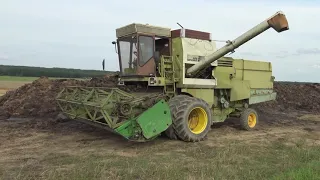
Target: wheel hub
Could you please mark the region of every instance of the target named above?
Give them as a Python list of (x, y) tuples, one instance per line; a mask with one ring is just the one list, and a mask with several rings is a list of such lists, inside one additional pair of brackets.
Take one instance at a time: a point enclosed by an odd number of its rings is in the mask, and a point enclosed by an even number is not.
[(192, 133), (193, 132), (195, 134), (199, 134), (203, 132), (206, 128), (207, 127), (208, 119), (206, 111), (202, 108), (200, 107), (196, 107), (198, 108), (194, 108), (190, 113), (188, 119), (188, 126)]
[(252, 113), (248, 116), (248, 123), (249, 127), (253, 128), (256, 124), (256, 115)]

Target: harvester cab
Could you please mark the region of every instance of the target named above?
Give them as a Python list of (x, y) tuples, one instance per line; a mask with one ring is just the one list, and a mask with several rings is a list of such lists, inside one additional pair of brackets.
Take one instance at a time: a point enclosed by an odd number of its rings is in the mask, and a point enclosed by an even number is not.
[(211, 33), (182, 28), (175, 30), (168, 28), (134, 23), (116, 29), (117, 41), (112, 43), (116, 45), (119, 60), (120, 74), (117, 87), (100, 88), (94, 87), (66, 87), (58, 94), (57, 101), (62, 111), (71, 118), (106, 128), (132, 141), (148, 141), (164, 133), (170, 138), (193, 142), (203, 140), (209, 131), (213, 123), (225, 121), (229, 117), (238, 117), (242, 128), (246, 130), (252, 130), (258, 125), (259, 119), (258, 113), (251, 106), (255, 104), (275, 100), (277, 94), (273, 90), (273, 82), (272, 67), (270, 62), (256, 61), (224, 57), (227, 53), (232, 52), (237, 48), (270, 28), (280, 33), (289, 29), (287, 20), (283, 12), (278, 12), (230, 42), (218, 50), (214, 41), (211, 40)]
[(170, 49), (169, 45), (170, 41), (170, 29), (166, 28), (140, 24), (135, 23), (116, 29), (117, 38), (117, 42), (114, 41), (113, 44), (116, 44), (118, 50), (119, 64), (122, 77), (151, 77), (160, 76), (157, 70), (157, 66), (160, 61), (160, 56), (170, 56)]
[[(158, 86), (165, 87), (163, 92), (169, 94), (176, 90), (172, 86), (175, 82), (185, 86), (188, 85), (194, 85), (196, 79), (186, 77), (186, 69), (205, 59), (207, 55), (211, 54), (217, 50), (215, 42), (211, 40), (211, 34), (209, 33), (196, 30), (182, 29), (171, 30), (170, 28), (134, 23), (116, 29), (117, 39), (117, 41), (112, 44), (116, 44), (119, 61), (120, 73), (119, 84), (144, 84), (147, 86)], [(212, 76), (212, 67), (217, 66), (217, 62), (214, 62), (203, 71), (195, 77), (199, 80), (204, 82), (197, 85), (209, 84), (214, 86), (215, 84), (214, 76)], [(181, 76), (181, 81), (177, 82), (177, 81)]]

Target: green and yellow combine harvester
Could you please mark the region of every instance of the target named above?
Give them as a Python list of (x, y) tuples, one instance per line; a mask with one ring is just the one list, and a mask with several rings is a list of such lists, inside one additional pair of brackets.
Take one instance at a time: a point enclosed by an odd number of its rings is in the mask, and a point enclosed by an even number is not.
[(120, 72), (117, 85), (112, 87), (66, 87), (57, 95), (57, 101), (62, 111), (70, 118), (106, 128), (124, 137), (129, 140), (142, 142), (154, 139), (163, 133), (172, 139), (195, 142), (203, 140), (210, 130), (213, 123), (222, 122), (231, 117), (239, 117), (242, 129), (247, 130), (253, 130), (259, 121), (257, 112), (250, 105), (275, 100), (276, 94), (273, 90), (274, 77), (272, 73), (272, 67), (270, 62), (253, 61), (233, 58), (224, 56), (271, 27), (279, 33), (289, 29), (286, 17), (282, 12), (278, 12), (272, 16), (251, 29), (232, 41), (227, 41), (226, 45), (216, 50), (216, 44), (211, 38), (210, 33), (182, 28), (175, 30), (155, 26), (139, 24), (132, 24), (116, 29), (117, 41), (113, 43), (116, 47), (119, 59)]

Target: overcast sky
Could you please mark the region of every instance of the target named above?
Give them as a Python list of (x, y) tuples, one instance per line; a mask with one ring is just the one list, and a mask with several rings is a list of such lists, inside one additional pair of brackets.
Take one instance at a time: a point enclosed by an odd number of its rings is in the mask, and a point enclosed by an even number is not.
[[(320, 22), (320, 2), (314, 1), (291, 1), (285, 0), (281, 1), (252, 1), (246, 0), (241, 2), (233, 0), (227, 2), (210, 0), (186, 1), (170, 1), (166, 0), (158, 1), (143, 0), (139, 1), (120, 0), (116, 1), (100, 0), (56, 0), (52, 1), (38, 0), (0, 0), (0, 64), (51, 67), (59, 67), (101, 70), (101, 61), (105, 57), (107, 70), (118, 70), (117, 56), (111, 43), (115, 38), (115, 29), (119, 27), (133, 22), (144, 23), (168, 27), (175, 29), (179, 28), (177, 21), (186, 28), (212, 32), (212, 39), (223, 40), (232, 40), (279, 10), (285, 13), (289, 22), (290, 30), (280, 34), (271, 29), (238, 48), (232, 57), (272, 62), (276, 80), (303, 81), (311, 81), (320, 82)], [(217, 43), (218, 47), (223, 47), (224, 43)]]

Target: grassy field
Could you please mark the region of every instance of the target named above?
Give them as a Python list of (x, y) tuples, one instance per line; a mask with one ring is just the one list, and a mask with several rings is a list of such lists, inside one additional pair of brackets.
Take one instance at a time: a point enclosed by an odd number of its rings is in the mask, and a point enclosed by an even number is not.
[[(0, 96), (4, 95), (7, 91), (15, 89), (20, 87), (24, 85), (25, 84), (30, 83), (39, 78), (40, 77), (27, 77), (9, 76), (0, 76)], [(62, 79), (60, 78), (48, 78), (51, 79)], [(82, 80), (84, 79), (80, 79), (78, 80)]]
[[(15, 81), (22, 82), (31, 82), (37, 79), (39, 79), (39, 77), (27, 77), (11, 76), (0, 76), (0, 81), (10, 81), (17, 82)], [(49, 79), (69, 79), (67, 78), (57, 78), (49, 77)], [(82, 78), (72, 78), (75, 79), (83, 80)]]
[(315, 180), (320, 178), (320, 126), (315, 122), (319, 122), (320, 116), (311, 115), (302, 117), (304, 126), (291, 123), (284, 125), (264, 125), (257, 131), (248, 132), (239, 130), (237, 125), (227, 124), (217, 127), (213, 127), (206, 140), (199, 143), (186, 143), (179, 141), (168, 140), (165, 136), (147, 143), (137, 143), (129, 142), (116, 135), (78, 122), (70, 121), (59, 123), (52, 123), (47, 119), (42, 119), (37, 122), (33, 121), (33, 125), (27, 121), (0, 121), (0, 176), (4, 179), (108, 179), (188, 179), (192, 180), (213, 179), (270, 179), (281, 180), (285, 179), (308, 180)]
[(0, 81), (12, 81), (17, 82), (15, 81), (22, 82), (31, 82), (39, 78), (40, 77), (27, 77), (11, 76), (0, 76)]

